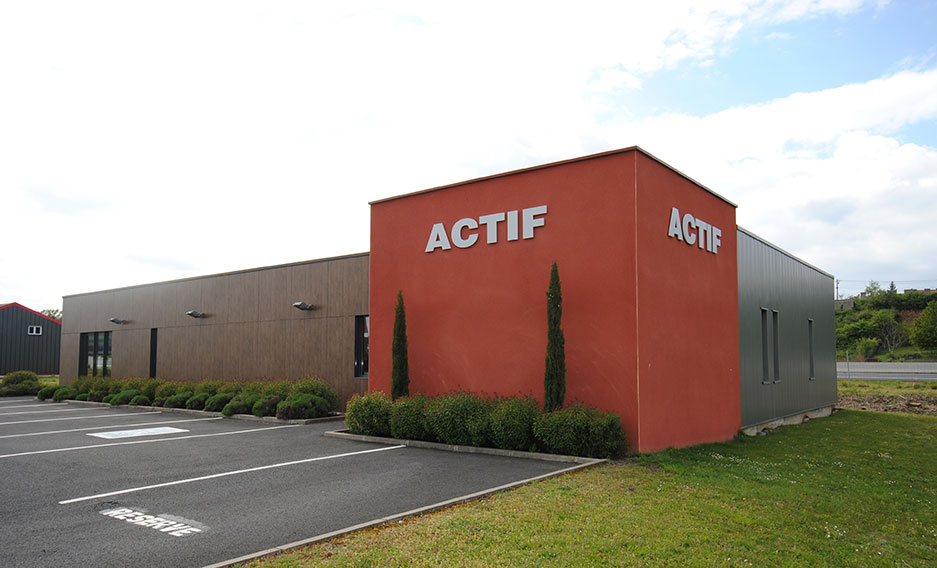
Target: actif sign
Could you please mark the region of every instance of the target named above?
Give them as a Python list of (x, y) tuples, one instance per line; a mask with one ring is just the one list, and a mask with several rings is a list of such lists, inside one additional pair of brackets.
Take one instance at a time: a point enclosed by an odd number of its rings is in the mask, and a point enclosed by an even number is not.
[(501, 222), (506, 224), (506, 241), (517, 241), (521, 235), (523, 239), (534, 239), (534, 229), (545, 225), (546, 205), (542, 205), (523, 209), (482, 215), (477, 218), (461, 218), (453, 224), (449, 232), (441, 221), (433, 226), (424, 252), (431, 253), (437, 249), (450, 250), (454, 244), (457, 248), (468, 248), (476, 244), (479, 238), (479, 228), (483, 225), (486, 242), (490, 245), (498, 243), (498, 226)]
[(691, 246), (698, 243), (698, 247), (714, 254), (718, 254), (718, 249), (721, 244), (722, 231), (717, 227), (700, 219), (689, 213), (681, 215), (677, 207), (673, 207), (671, 214), (668, 232), (668, 237), (675, 238)]

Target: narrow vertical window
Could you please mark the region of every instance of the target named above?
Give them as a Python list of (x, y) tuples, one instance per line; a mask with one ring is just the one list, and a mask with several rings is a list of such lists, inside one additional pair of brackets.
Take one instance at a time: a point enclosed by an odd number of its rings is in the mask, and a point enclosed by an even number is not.
[(761, 328), (762, 350), (762, 368), (763, 372), (762, 377), (762, 384), (769, 384), (770, 380), (769, 373), (769, 358), (768, 347), (769, 343), (768, 334), (768, 310), (765, 308), (761, 308)]
[(149, 378), (156, 378), (157, 374), (157, 346), (158, 332), (157, 328), (151, 328), (150, 339), (150, 351), (149, 374)]
[(355, 316), (355, 355), (354, 376), (357, 378), (367, 378), (369, 366), (369, 315)]
[(815, 380), (814, 348), (814, 319), (808, 319), (808, 347), (809, 369), (809, 380)]
[(774, 384), (780, 383), (779, 344), (779, 312), (773, 309), (772, 314), (773, 356), (774, 378)]

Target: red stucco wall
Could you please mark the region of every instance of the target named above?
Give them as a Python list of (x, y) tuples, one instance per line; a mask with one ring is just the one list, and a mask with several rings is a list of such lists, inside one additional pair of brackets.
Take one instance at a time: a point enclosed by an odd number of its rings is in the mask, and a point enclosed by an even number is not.
[[(371, 204), (370, 389), (390, 392), (390, 350), (396, 293), (402, 289), (406, 303), (412, 392), (434, 394), (463, 389), (499, 395), (529, 394), (542, 401), (546, 330), (546, 293), (551, 263), (557, 261), (562, 283), (567, 365), (567, 403), (577, 400), (619, 413), (633, 448), (643, 451), (730, 438), (738, 428), (737, 317), (734, 207), (636, 150), (625, 150), (487, 178)], [(457, 220), (539, 206), (548, 206), (532, 238), (507, 241), (507, 222), (498, 223), (497, 244), (486, 244), (486, 227), (461, 233), (479, 235), (472, 247), (425, 252), (434, 223), (443, 223), (448, 232)], [(667, 237), (667, 226), (672, 206), (682, 207), (715, 224), (723, 223), (723, 245), (715, 255)]]

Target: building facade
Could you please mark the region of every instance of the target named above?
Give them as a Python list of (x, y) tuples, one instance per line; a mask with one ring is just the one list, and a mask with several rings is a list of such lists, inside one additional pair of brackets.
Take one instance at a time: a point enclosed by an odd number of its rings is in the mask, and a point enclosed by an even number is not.
[(176, 380), (294, 378), (316, 375), (330, 382), (344, 399), (367, 390), (368, 292), (368, 253), (339, 257), (117, 289), (64, 297), (61, 382), (66, 385), (80, 376), (157, 377)]
[(38, 374), (47, 375), (59, 374), (59, 366), (61, 326), (59, 321), (15, 302), (0, 305), (0, 375), (22, 370), (32, 371)]

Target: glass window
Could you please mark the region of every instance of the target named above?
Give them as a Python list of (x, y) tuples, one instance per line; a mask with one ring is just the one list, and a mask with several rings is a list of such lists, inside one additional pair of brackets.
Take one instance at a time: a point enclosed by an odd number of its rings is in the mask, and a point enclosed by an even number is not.
[(355, 361), (354, 376), (357, 378), (366, 378), (368, 375), (369, 361), (369, 315), (355, 316)]
[(111, 360), (111, 331), (104, 332), (89, 332), (81, 334), (79, 346), (79, 376), (110, 376)]
[(809, 380), (815, 380), (814, 348), (814, 331), (813, 327), (814, 321), (813, 319), (808, 319), (808, 346), (809, 368)]
[(33, 336), (41, 336), (42, 334), (42, 326), (32, 325), (27, 327), (27, 334)]

